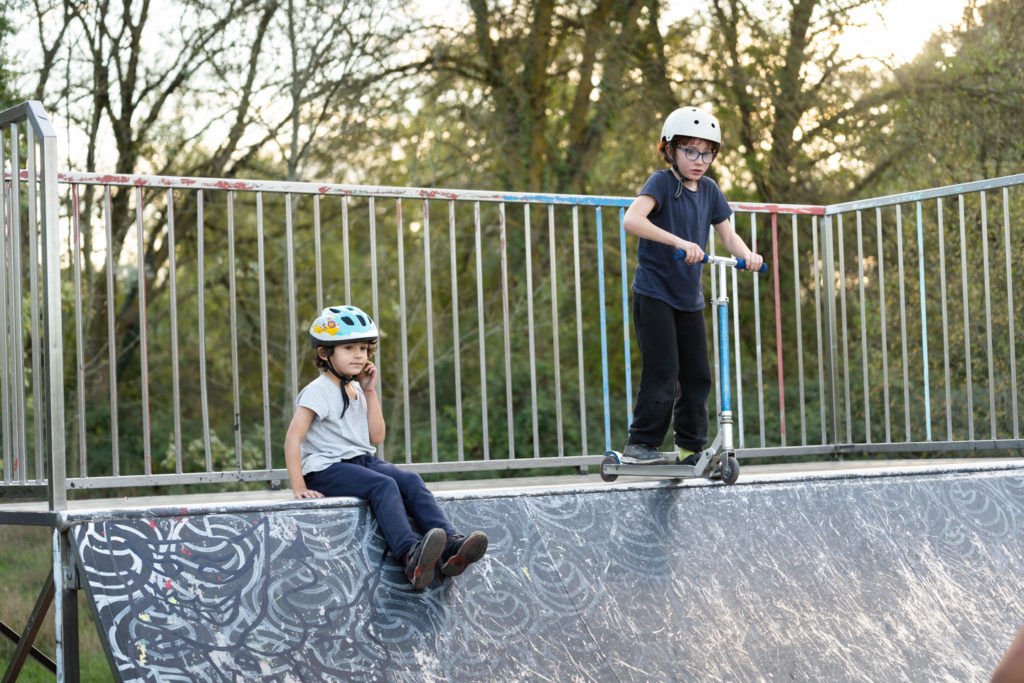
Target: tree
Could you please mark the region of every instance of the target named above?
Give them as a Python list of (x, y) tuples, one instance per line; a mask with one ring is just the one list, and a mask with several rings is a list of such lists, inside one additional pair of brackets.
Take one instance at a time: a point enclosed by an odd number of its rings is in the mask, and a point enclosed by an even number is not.
[[(1018, 39), (1024, 30), (1024, 6), (1012, 0), (992, 0), (984, 4), (970, 2), (959, 25), (933, 35), (915, 60), (897, 69), (884, 88), (895, 92), (888, 105), (876, 108), (874, 125), (864, 128), (861, 163), (877, 168), (866, 188), (873, 195), (886, 195), (1019, 173), (1024, 163), (1024, 146), (1018, 134), (1024, 124), (1024, 48)], [(1013, 324), (1018, 330), (1023, 313), (1019, 297), (1002, 299), (1000, 292), (1017, 291), (1024, 261), (1020, 253), (1020, 216), (1024, 214), (1024, 197), (1012, 187), (1004, 193), (994, 189), (983, 198), (974, 193), (944, 199), (940, 214), (937, 201), (923, 201), (919, 229), (929, 267), (926, 280), (931, 284), (924, 301), (909, 287), (907, 308), (925, 307), (933, 319), (948, 305), (951, 318), (971, 321), (966, 330), (954, 325), (949, 331), (949, 362), (955, 377), (962, 377), (973, 362), (975, 392), (988, 372), (978, 358), (992, 358), (995, 402), (992, 419), (1003, 426), (1013, 424), (1011, 374), (1008, 359), (1021, 356), (1019, 333), (1016, 350), (1009, 347)], [(974, 415), (964, 409), (968, 403), (966, 382), (953, 383), (954, 404), (961, 407), (952, 417), (953, 431), (965, 435), (969, 417), (983, 423), (988, 416), (988, 401), (974, 397)], [(888, 209), (879, 253), (894, 253), (898, 247), (893, 211)], [(933, 351), (931, 359), (920, 358), (920, 349), (912, 347), (911, 363), (930, 363), (934, 377), (942, 377), (944, 355)], [(988, 323), (993, 326), (991, 348), (978, 350), (978, 340), (986, 338)], [(935, 285), (940, 261), (947, 292)], [(914, 239), (906, 224), (918, 217), (903, 216), (907, 242)], [(877, 320), (867, 320), (868, 329), (877, 329)], [(917, 421), (924, 409), (913, 405)], [(971, 359), (965, 349), (975, 346)]]
[(879, 124), (864, 142), (865, 156), (877, 157), (884, 170), (871, 187), (874, 192), (889, 192), (994, 177), (1019, 172), (1024, 161), (1024, 144), (1019, 133), (1024, 123), (1024, 48), (1018, 39), (1024, 32), (1024, 5), (1010, 0), (996, 0), (967, 8), (962, 25), (933, 35), (915, 60), (894, 72), (892, 87), (899, 93), (888, 106), (877, 111)]
[[(859, 56), (841, 56), (839, 36), (851, 24), (851, 13), (859, 7), (876, 4), (879, 0), (776, 0), (766, 3), (737, 0), (710, 0), (706, 22), (709, 38), (706, 53), (698, 50), (709, 71), (704, 91), (713, 99), (723, 120), (723, 130), (727, 131), (725, 163), (738, 166), (731, 171), (737, 190), (751, 200), (793, 203), (826, 203), (846, 198), (858, 177), (839, 162), (850, 148), (846, 131), (890, 93), (878, 90), (873, 97), (865, 97), (873, 79)], [(728, 147), (736, 148), (736, 155), (728, 154)]]
[[(65, 124), (82, 132), (83, 147), (68, 150), (69, 166), (117, 173), (223, 177), (262, 175), (293, 178), (312, 172), (310, 142), (322, 136), (325, 123), (348, 123), (373, 116), (404, 24), (398, 14), (403, 0), (386, 4), (359, 0), (342, 4), (310, 0), (235, 0), (213, 4), (198, 0), (177, 0), (157, 10), (148, 3), (64, 2), (45, 4), (40, 0), (33, 5), (38, 48), (25, 72), (44, 107), (67, 115)], [(87, 404), (98, 411), (104, 403), (89, 399), (106, 395), (112, 374), (107, 365), (107, 344), (117, 344), (116, 375), (138, 360), (140, 329), (138, 302), (144, 284), (148, 302), (167, 296), (169, 253), (166, 192), (152, 188), (141, 193), (147, 211), (140, 259), (123, 260), (135, 244), (136, 188), (113, 188), (108, 201), (85, 187), (79, 204), (82, 223), (83, 326), (86, 331)], [(175, 205), (178, 268), (195, 271), (198, 208), (191, 197)], [(137, 278), (117, 278), (123, 284), (113, 292), (114, 339), (107, 339), (107, 262), (115, 271), (134, 270)], [(204, 248), (226, 263), (226, 237), (222, 231), (210, 230)], [(227, 264), (210, 262), (208, 276), (222, 277)], [(89, 226), (101, 225), (111, 220), (111, 240)], [(193, 301), (203, 284), (179, 293)], [(210, 206), (204, 213), (211, 221), (222, 208)]]
[[(407, 32), (416, 30), (416, 23), (406, 14), (403, 0), (337, 3), (330, 0), (288, 0), (275, 17), (274, 42), (270, 54), (287, 54), (286, 67), (278, 70), (276, 79), (269, 81), (273, 91), (288, 92), (290, 107), (286, 124), (275, 142), (286, 165), (286, 178), (290, 180), (309, 179), (310, 175), (342, 173), (349, 180), (360, 180), (360, 172), (353, 170), (350, 155), (338, 155), (337, 141), (342, 140), (352, 147), (364, 139), (364, 127), (377, 118), (386, 115), (394, 108), (386, 93), (396, 86), (394, 76), (403, 72), (396, 49)], [(318, 148), (330, 149), (333, 159), (317, 153)]]
[[(434, 78), (422, 107), (428, 119), (440, 116), (445, 122), (445, 132), (425, 128), (422, 138), (431, 145), (459, 147), (472, 157), (472, 173), (463, 173), (460, 182), (480, 187), (482, 177), (504, 189), (553, 192), (622, 192), (621, 173), (625, 157), (613, 151), (628, 149), (627, 186), (633, 188), (653, 157), (644, 152), (654, 146), (662, 115), (676, 106), (676, 97), (666, 72), (665, 40), (659, 27), (663, 7), (659, 0), (598, 0), (592, 3), (575, 3), (562, 0), (495, 2), (469, 0), (468, 24), (454, 29), (443, 29), (429, 46), (423, 65)], [(640, 154), (631, 144), (642, 144)]]

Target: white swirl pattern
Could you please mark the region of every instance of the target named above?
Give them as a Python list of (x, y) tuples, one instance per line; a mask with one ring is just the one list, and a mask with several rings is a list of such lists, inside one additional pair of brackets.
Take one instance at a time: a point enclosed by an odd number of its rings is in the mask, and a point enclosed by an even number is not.
[(412, 593), (365, 507), (197, 513), (186, 516), (87, 522), (73, 531), (93, 606), (120, 678), (126, 681), (167, 681), (680, 680), (979, 680), (987, 677), (1024, 613), (1024, 476), (1013, 470), (713, 487), (610, 487), (570, 493), (441, 501), (458, 528), (485, 530), (491, 541), (487, 557), (459, 578), (435, 581), (424, 593)]

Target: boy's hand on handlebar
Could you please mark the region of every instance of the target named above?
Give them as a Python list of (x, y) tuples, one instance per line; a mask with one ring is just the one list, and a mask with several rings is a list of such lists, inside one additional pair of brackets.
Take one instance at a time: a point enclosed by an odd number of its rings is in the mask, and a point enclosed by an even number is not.
[(751, 251), (745, 258), (746, 270), (754, 272), (758, 272), (761, 268), (764, 262), (764, 260), (762, 256)]
[(697, 244), (686, 240), (681, 240), (681, 244), (677, 248), (678, 251), (683, 251), (685, 254), (684, 262), (688, 265), (692, 265), (703, 261), (705, 253)]

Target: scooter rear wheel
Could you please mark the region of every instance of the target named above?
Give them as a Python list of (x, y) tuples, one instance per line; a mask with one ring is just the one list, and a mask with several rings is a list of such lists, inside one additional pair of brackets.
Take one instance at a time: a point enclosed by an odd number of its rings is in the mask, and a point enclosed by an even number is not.
[(610, 453), (605, 455), (600, 467), (600, 475), (603, 481), (608, 482), (613, 482), (618, 479), (618, 475), (606, 473), (606, 465), (615, 465), (619, 464), (619, 461), (614, 454)]
[(731, 453), (722, 461), (721, 468), (721, 477), (724, 484), (731, 485), (735, 483), (739, 475), (739, 466), (736, 457)]

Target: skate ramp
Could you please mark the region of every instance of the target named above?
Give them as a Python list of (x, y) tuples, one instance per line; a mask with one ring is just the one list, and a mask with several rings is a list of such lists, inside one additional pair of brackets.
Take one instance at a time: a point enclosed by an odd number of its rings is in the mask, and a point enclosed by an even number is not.
[(733, 486), (658, 481), (437, 495), (458, 528), (486, 530), (492, 543), (485, 559), (461, 575), (414, 594), (391, 559), (366, 507), (347, 499), (211, 507), (108, 510), (69, 520), (88, 593), (117, 676), (126, 681), (506, 680), (511, 681), (789, 680), (878, 681), (986, 680), (1024, 617), (1024, 469), (1014, 464), (973, 470), (870, 471), (842, 476), (743, 477)]

